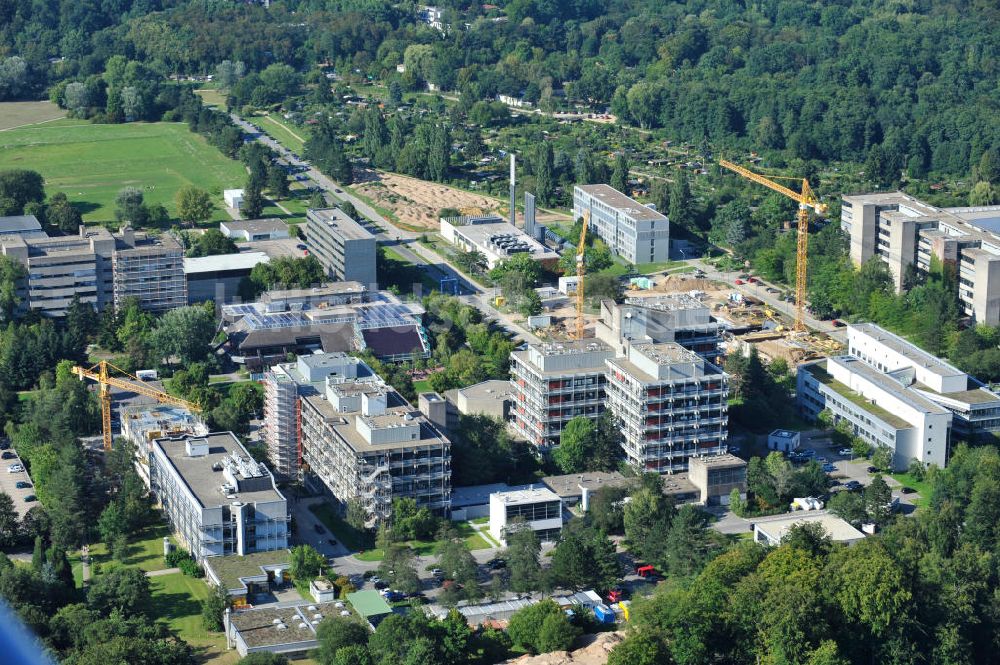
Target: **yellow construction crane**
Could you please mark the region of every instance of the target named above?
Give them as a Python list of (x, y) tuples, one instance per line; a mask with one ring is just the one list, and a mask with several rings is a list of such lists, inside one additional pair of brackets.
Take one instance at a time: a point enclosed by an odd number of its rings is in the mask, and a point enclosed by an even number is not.
[[(102, 415), (104, 449), (109, 452), (112, 447), (111, 402), (111, 387), (151, 397), (159, 402), (186, 408), (194, 413), (201, 410), (199, 406), (193, 403), (147, 386), (143, 381), (106, 361), (102, 361), (90, 368), (74, 366), (71, 371), (82, 380), (91, 379), (99, 384)], [(109, 368), (125, 376), (125, 378), (114, 377), (110, 375)]]
[(770, 178), (759, 174), (721, 158), (720, 165), (746, 178), (792, 199), (799, 203), (797, 218), (796, 307), (795, 330), (800, 332), (805, 330), (804, 317), (807, 284), (808, 212), (810, 208), (820, 214), (827, 213), (827, 204), (820, 203), (813, 193), (806, 178), (788, 178), (801, 181), (801, 192), (797, 192), (775, 182)]
[(577, 249), (576, 258), (577, 281), (576, 288), (576, 339), (581, 340), (584, 338), (584, 309), (585, 295), (584, 291), (585, 269), (585, 244), (587, 229), (589, 221), (589, 211), (584, 211), (582, 225), (579, 242)]

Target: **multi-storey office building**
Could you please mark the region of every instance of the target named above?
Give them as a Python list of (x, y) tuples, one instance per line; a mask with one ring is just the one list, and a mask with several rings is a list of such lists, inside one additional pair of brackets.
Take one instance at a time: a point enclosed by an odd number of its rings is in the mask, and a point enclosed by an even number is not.
[(376, 262), (376, 238), (372, 233), (338, 208), (308, 209), (307, 214), (306, 235), (309, 248), (323, 266), (329, 276), (341, 281), (356, 281), (373, 290), (377, 289)]
[(727, 451), (728, 421), (728, 377), (722, 370), (676, 343), (643, 343), (630, 345), (626, 358), (614, 358), (606, 360), (608, 375), (608, 407), (621, 422), (624, 449), (627, 461), (638, 470), (668, 473), (687, 470), (689, 458), (696, 456), (721, 454)]
[(625, 194), (605, 184), (579, 185), (574, 187), (573, 210), (574, 218), (580, 219), (586, 211), (590, 213), (589, 229), (607, 243), (611, 250), (633, 264), (665, 261), (669, 259), (669, 221), (667, 217), (649, 206), (641, 204)]
[(199, 560), (209, 557), (287, 549), (288, 545), (288, 513), (286, 499), (277, 489), (269, 471), (255, 461), (230, 431), (199, 436), (183, 436), (157, 439), (153, 442), (150, 460), (151, 487), (182, 544)]
[(596, 336), (613, 347), (619, 355), (623, 355), (628, 344), (633, 343), (651, 342), (656, 343), (675, 342), (697, 354), (709, 362), (716, 362), (721, 355), (720, 348), (722, 341), (722, 324), (713, 317), (708, 306), (693, 296), (686, 294), (671, 294), (666, 295), (643, 297), (627, 297), (622, 305), (608, 299), (601, 302), (601, 317), (596, 326)]
[(440, 515), (447, 515), (450, 508), (451, 478), (451, 444), (432, 424), (390, 387), (379, 381), (354, 381), (340, 382), (327, 379), (325, 394), (306, 396), (301, 399), (301, 416), (303, 461), (308, 467), (306, 482), (326, 489), (344, 505), (355, 501), (365, 512), (367, 526), (375, 527), (390, 519), (393, 498), (410, 498)]
[(971, 441), (1000, 432), (1000, 397), (983, 387), (973, 378), (953, 366), (874, 324), (855, 324), (847, 328), (848, 354), (799, 366), (797, 400), (802, 416), (813, 419), (826, 408), (836, 420), (847, 420), (856, 435), (875, 446), (888, 446), (894, 453), (893, 465), (904, 469), (912, 459), (943, 466), (947, 460), (952, 435)]
[(531, 345), (525, 350), (512, 353), (511, 389), (513, 394), (511, 412), (513, 426), (517, 432), (539, 447), (558, 445), (562, 430), (571, 419), (578, 416), (596, 418), (603, 412), (605, 403), (606, 360), (615, 356), (611, 346), (597, 340), (585, 340), (551, 344)]
[(143, 308), (156, 311), (184, 305), (187, 299), (182, 250), (173, 238), (148, 236), (124, 226), (116, 235), (101, 227), (81, 227), (77, 235), (51, 237), (43, 232), (30, 231), (0, 236), (0, 248), (5, 255), (21, 263), (26, 268), (27, 276), (19, 288), (25, 309), (36, 309), (46, 316), (62, 317), (75, 296), (100, 310), (133, 296), (138, 298)]
[(553, 541), (558, 540), (563, 524), (562, 514), (563, 506), (560, 496), (550, 489), (544, 487), (491, 493), (489, 497), (489, 531), (502, 545), (506, 546), (509, 527), (512, 523), (523, 521), (523, 525), (536, 533), (540, 541)]
[(188, 300), (186, 275), (184, 269), (184, 251), (180, 244), (170, 236), (154, 237), (142, 232), (137, 233), (129, 227), (124, 227), (115, 236), (116, 248), (112, 258), (113, 286), (113, 299), (116, 307), (121, 307), (128, 298), (136, 298), (142, 309), (149, 311), (162, 311), (185, 306)]
[(275, 365), (264, 377), (263, 437), (267, 447), (268, 457), (276, 476), (287, 481), (298, 478), (302, 463), (301, 408), (300, 399), (305, 396), (322, 394), (325, 390), (327, 381), (340, 382), (376, 379), (374, 373), (363, 361), (343, 353), (324, 353), (299, 356), (296, 362)]
[(850, 256), (857, 266), (876, 256), (888, 265), (896, 290), (902, 290), (908, 270), (912, 268), (919, 274), (927, 274), (934, 265), (953, 269), (959, 282), (959, 299), (964, 312), (978, 323), (1000, 325), (1000, 206), (937, 208), (900, 192), (885, 192), (842, 197), (841, 227), (850, 239)]

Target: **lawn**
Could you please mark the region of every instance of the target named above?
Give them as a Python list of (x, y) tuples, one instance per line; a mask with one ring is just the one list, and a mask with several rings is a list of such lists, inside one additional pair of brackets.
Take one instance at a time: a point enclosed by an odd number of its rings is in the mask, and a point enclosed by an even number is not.
[(200, 602), (210, 596), (211, 590), (203, 578), (195, 578), (179, 573), (149, 577), (152, 600), (152, 610), (154, 617), (165, 621), (170, 628), (178, 632), (179, 636), (186, 641), (190, 639), (204, 639), (213, 635), (202, 627), (200, 614), (201, 610)]
[(925, 480), (916, 480), (913, 476), (908, 473), (899, 473), (895, 474), (888, 474), (894, 479), (904, 486), (915, 490), (920, 494), (918, 499), (910, 499), (917, 507), (928, 505), (932, 494), (932, 486)]
[(63, 191), (88, 222), (110, 222), (114, 220), (114, 197), (123, 186), (134, 186), (143, 190), (147, 203), (164, 205), (173, 218), (176, 214), (173, 197), (183, 185), (195, 185), (210, 192), (217, 206), (213, 221), (230, 219), (222, 207), (222, 189), (241, 186), (246, 178), (245, 168), (239, 162), (229, 159), (182, 123), (91, 124), (81, 121), (63, 119), (40, 125), (19, 128), (0, 133), (0, 169), (21, 168), (36, 170), (43, 175), (48, 195)]
[(267, 133), (279, 143), (292, 151), (301, 155), (308, 136), (307, 130), (289, 125), (282, 119), (269, 115), (250, 118), (251, 122)]
[(425, 380), (414, 381), (413, 386), (416, 393), (430, 392), (434, 391), (429, 380), (425, 379)]
[(10, 130), (10, 129), (27, 125), (46, 123), (65, 116), (66, 112), (54, 104), (48, 101), (36, 101), (32, 102), (6, 102), (0, 103), (0, 131)]
[[(466, 522), (457, 522), (452, 525), (464, 541), (469, 550), (475, 550), (488, 549), (494, 546), (485, 539)], [(437, 553), (443, 542), (438, 540), (431, 541), (411, 540), (406, 542), (417, 556), (429, 556)], [(383, 550), (377, 548), (373, 548), (355, 555), (358, 560), (370, 562), (381, 561), (384, 555)]]
[[(99, 565), (103, 568), (109, 565), (123, 565), (127, 567), (135, 567), (145, 571), (161, 570), (166, 568), (163, 558), (163, 538), (168, 535), (174, 542), (169, 527), (165, 524), (156, 524), (145, 529), (132, 540), (129, 545), (127, 558), (122, 562), (114, 562), (104, 542), (91, 544), (89, 548), (91, 561), (91, 575), (94, 576), (94, 567)], [(74, 577), (78, 586), (82, 586), (82, 566), (80, 560), (80, 552), (74, 552), (69, 557)]]
[(195, 93), (200, 96), (206, 105), (218, 107), (224, 110), (226, 103), (226, 97), (216, 89), (212, 88), (204, 88), (195, 90)]

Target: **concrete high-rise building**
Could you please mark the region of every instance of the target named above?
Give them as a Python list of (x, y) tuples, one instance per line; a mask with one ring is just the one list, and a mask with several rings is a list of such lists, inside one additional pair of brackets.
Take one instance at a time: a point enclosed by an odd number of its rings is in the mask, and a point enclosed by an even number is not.
[(850, 238), (850, 256), (855, 265), (860, 265), (876, 256), (887, 264), (897, 291), (902, 290), (908, 271), (912, 269), (917, 275), (929, 273), (933, 266), (948, 267), (954, 270), (959, 283), (959, 298), (963, 313), (974, 318), (976, 322), (994, 326), (1000, 324), (1000, 206), (937, 208), (901, 192), (888, 192), (842, 196), (841, 228)]
[(296, 362), (275, 365), (264, 377), (263, 438), (266, 444), (268, 457), (276, 476), (283, 480), (294, 480), (299, 477), (302, 462), (301, 397), (323, 394), (327, 380), (340, 381), (373, 380), (377, 378), (371, 368), (361, 360), (341, 352), (317, 354), (306, 354), (299, 356)]
[(669, 219), (651, 207), (641, 203), (605, 184), (574, 186), (573, 209), (574, 218), (581, 218), (586, 210), (590, 213), (589, 231), (601, 238), (613, 252), (634, 264), (668, 261), (669, 257)]
[(712, 316), (710, 308), (704, 303), (690, 295), (681, 293), (646, 297), (626, 297), (624, 303), (619, 304), (609, 298), (601, 302), (601, 317), (596, 326), (596, 337), (611, 345), (620, 356), (624, 354), (629, 343), (651, 342), (655, 343), (676, 342), (710, 362), (716, 363), (721, 354), (720, 346), (722, 342), (722, 324)]
[(151, 492), (156, 496), (182, 545), (200, 561), (206, 557), (236, 555), (287, 549), (289, 519), (286, 499), (277, 489), (269, 471), (255, 461), (230, 431), (199, 436), (188, 435), (156, 439), (152, 444), (150, 459)]
[(946, 463), (953, 435), (965, 440), (990, 439), (1000, 431), (1000, 397), (957, 368), (874, 324), (854, 324), (847, 327), (847, 354), (800, 366), (797, 379), (797, 401), (802, 416), (812, 421), (824, 410), (828, 410), (835, 421), (847, 421), (855, 435), (874, 446), (888, 446), (893, 452), (893, 466), (904, 470), (913, 459), (942, 466)]
[(377, 290), (376, 260), (377, 244), (375, 236), (364, 227), (338, 208), (308, 209), (305, 229), (307, 241), (310, 250), (323, 266), (329, 276), (341, 281), (356, 281), (373, 290)]
[(187, 305), (187, 283), (184, 267), (184, 251), (180, 244), (170, 236), (155, 237), (143, 232), (136, 232), (129, 227), (124, 227), (115, 236), (116, 248), (112, 257), (113, 287), (113, 300), (116, 307), (121, 307), (128, 298), (136, 298), (142, 309), (149, 311), (163, 311)]
[(305, 476), (307, 484), (327, 490), (346, 508), (353, 503), (363, 509), (367, 527), (377, 527), (390, 519), (393, 498), (410, 498), (439, 515), (447, 515), (450, 508), (451, 480), (451, 443), (421, 413), (381, 380), (336, 381), (328, 377), (323, 394), (301, 397), (302, 456), (308, 470)]
[(26, 268), (27, 277), (19, 287), (24, 309), (34, 309), (49, 317), (62, 317), (75, 296), (100, 311), (109, 306), (121, 304), (126, 298), (137, 297), (143, 309), (160, 311), (185, 305), (187, 301), (187, 289), (183, 263), (183, 250), (173, 238), (134, 232), (130, 227), (124, 227), (116, 235), (101, 227), (81, 227), (78, 234), (52, 237), (36, 230), (0, 236), (0, 248), (3, 254), (19, 262)]
[(532, 345), (524, 350), (511, 353), (512, 368), (511, 377), (512, 398), (511, 415), (514, 429), (534, 445), (542, 448), (558, 445), (563, 427), (576, 416), (583, 416), (596, 419), (603, 412), (605, 404), (606, 361), (615, 355), (612, 348), (600, 340), (584, 340), (551, 344)]
[(636, 470), (669, 473), (688, 470), (688, 459), (697, 456), (722, 454), (727, 451), (728, 423), (728, 377), (722, 370), (676, 343), (642, 343), (629, 345), (627, 357), (606, 360), (608, 407), (620, 422), (626, 459)]

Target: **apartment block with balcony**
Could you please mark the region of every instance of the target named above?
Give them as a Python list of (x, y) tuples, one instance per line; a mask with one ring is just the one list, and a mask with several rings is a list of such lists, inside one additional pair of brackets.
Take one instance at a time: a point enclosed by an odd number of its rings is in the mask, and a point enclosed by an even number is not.
[(640, 203), (623, 193), (605, 184), (575, 185), (573, 197), (573, 218), (581, 218), (586, 211), (590, 213), (589, 230), (602, 239), (612, 251), (634, 264), (668, 261), (669, 257), (669, 245), (670, 227), (668, 218), (651, 207)]
[(887, 264), (897, 291), (902, 290), (909, 270), (915, 270), (917, 274), (926, 274), (934, 270), (953, 270), (959, 283), (959, 298), (964, 314), (973, 318), (975, 322), (996, 325), (1000, 324), (1000, 206), (938, 208), (899, 191), (842, 196), (841, 228), (850, 238), (850, 257), (857, 266), (875, 257)]
[(570, 420), (578, 416), (598, 418), (605, 409), (606, 360), (614, 356), (614, 350), (607, 344), (598, 340), (584, 340), (551, 344), (530, 345), (526, 350), (511, 353), (512, 422), (514, 429), (532, 443), (541, 448), (558, 445), (562, 430)]
[(136, 232), (131, 227), (124, 227), (115, 235), (116, 249), (112, 258), (113, 284), (113, 301), (116, 307), (121, 307), (128, 298), (136, 298), (143, 310), (156, 312), (181, 307), (187, 304), (187, 281), (184, 269), (184, 251), (180, 244), (170, 236), (152, 236), (146, 233)]
[(377, 378), (369, 366), (361, 360), (341, 352), (302, 355), (293, 363), (278, 364), (264, 375), (263, 438), (267, 448), (268, 459), (277, 477), (283, 480), (298, 480), (302, 468), (301, 399), (306, 396), (323, 394), (328, 380), (333, 383), (363, 380), (373, 380)]
[(337, 382), (327, 379), (324, 394), (305, 396), (301, 400), (302, 454), (306, 467), (306, 482), (333, 495), (344, 506), (356, 501), (365, 512), (367, 526), (373, 528), (385, 523), (391, 516), (393, 498), (410, 498), (439, 515), (447, 515), (450, 508), (451, 480), (451, 443), (435, 427), (395, 391), (380, 380)]
[(232, 432), (218, 432), (202, 436), (187, 435), (155, 439), (152, 444), (150, 459), (151, 488), (182, 545), (200, 561), (207, 557), (247, 554), (287, 549), (289, 519), (286, 499), (277, 489), (269, 470), (254, 460)]
[(719, 368), (676, 343), (641, 343), (629, 345), (627, 357), (607, 359), (607, 378), (608, 407), (621, 422), (623, 439), (622, 443), (628, 463), (637, 470), (670, 473), (686, 471), (691, 457), (724, 454), (727, 450), (728, 424), (728, 376)]

